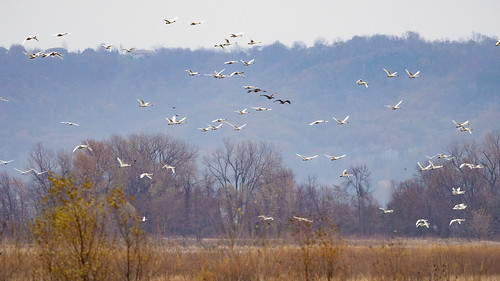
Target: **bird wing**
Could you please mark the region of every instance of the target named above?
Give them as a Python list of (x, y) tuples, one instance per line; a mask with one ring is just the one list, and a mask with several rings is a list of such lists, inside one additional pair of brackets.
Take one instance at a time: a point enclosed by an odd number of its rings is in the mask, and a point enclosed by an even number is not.
[(413, 76), (413, 74), (409, 71), (406, 69), (405, 69), (407, 73), (409, 76)]
[(395, 107), (399, 107), (399, 106), (402, 102), (402, 100), (400, 100), (395, 106)]
[(391, 75), (391, 72), (388, 70), (384, 68), (382, 69), (388, 74), (386, 75)]
[(414, 76), (418, 76), (420, 72), (421, 71), (417, 71), (414, 75)]
[(349, 115), (341, 122), (344, 123), (349, 119)]
[(117, 156), (117, 159), (120, 165), (124, 165), (123, 161), (119, 158)]
[(334, 120), (340, 124), (342, 122), (340, 120), (334, 117), (332, 117)]

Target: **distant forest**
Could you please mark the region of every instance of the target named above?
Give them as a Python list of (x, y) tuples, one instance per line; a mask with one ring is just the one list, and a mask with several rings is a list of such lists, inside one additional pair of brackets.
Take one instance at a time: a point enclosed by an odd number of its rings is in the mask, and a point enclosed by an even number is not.
[[(138, 51), (127, 54), (116, 48), (112, 52), (99, 47), (74, 53), (62, 49), (38, 50), (16, 45), (8, 49), (0, 48), (0, 94), (7, 102), (0, 101), (0, 160), (15, 160), (0, 167), (0, 235), (30, 237), (30, 223), (44, 211), (41, 200), (50, 195), (53, 182), (48, 178), (71, 179), (78, 186), (90, 187), (92, 198), (106, 197), (116, 188), (122, 190), (135, 214), (144, 220), (140, 226), (150, 235), (173, 237), (225, 237), (233, 239), (264, 236), (277, 238), (289, 235), (290, 220), (295, 216), (312, 220), (314, 228), (335, 224), (344, 234), (492, 238), (500, 235), (500, 122), (500, 47), (493, 46), (497, 39), (479, 36), (467, 41), (426, 41), (411, 32), (402, 37), (383, 36), (355, 37), (348, 41), (323, 44), (319, 41), (309, 48), (297, 42), (291, 49), (278, 42), (248, 49), (235, 46), (221, 50), (158, 49), (153, 52)], [(247, 126), (236, 132), (227, 122), (217, 131), (200, 131), (218, 117), (234, 124)], [(292, 103), (282, 105), (242, 87), (253, 85)], [(26, 54), (40, 52), (61, 52), (61, 57), (31, 58)], [(240, 70), (244, 75), (218, 79), (206, 76), (222, 70), (225, 75)], [(470, 121), (471, 133), (458, 131), (453, 121)], [(168, 126), (165, 117), (187, 117), (185, 124)], [(349, 115), (349, 124), (339, 126), (331, 117), (343, 118)], [(153, 107), (139, 109), (138, 97), (152, 103)], [(421, 77), (409, 80), (405, 69), (420, 73)], [(296, 154), (320, 156), (310, 161), (302, 161)], [(251, 106), (273, 107), (269, 112), (256, 112)], [(332, 162), (322, 154), (348, 156)], [(398, 72), (398, 77), (388, 78), (383, 68)], [(393, 111), (383, 105), (395, 105), (401, 99), (401, 109)], [(415, 225), (418, 219), (428, 219), (429, 227)], [(309, 126), (310, 121), (326, 119), (328, 123)], [(252, 59), (255, 64), (244, 67), (240, 60)], [(235, 112), (247, 107), (251, 113), (242, 116)], [(74, 121), (82, 126), (68, 126), (60, 121)], [(355, 84), (360, 79), (370, 82), (368, 87)], [(119, 168), (117, 157), (131, 166)], [(187, 68), (201, 73), (197, 76), (188, 76)], [(88, 145), (91, 149), (72, 149), (81, 144)], [(453, 195), (453, 190), (459, 188), (466, 193)], [(240, 61), (233, 65), (223, 64), (230, 60)], [(14, 170), (37, 170), (21, 174)], [(339, 177), (345, 169), (350, 177)], [(176, 169), (164, 169), (166, 163)], [(450, 155), (439, 158), (438, 153)], [(381, 208), (394, 211), (385, 213)]]

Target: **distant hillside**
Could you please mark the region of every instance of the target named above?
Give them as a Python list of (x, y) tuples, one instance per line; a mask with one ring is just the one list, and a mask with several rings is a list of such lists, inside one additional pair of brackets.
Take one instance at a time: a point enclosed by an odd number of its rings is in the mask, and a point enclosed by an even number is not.
[[(78, 54), (59, 50), (64, 58), (36, 58), (30, 60), (22, 46), (13, 46), (8, 50), (0, 48), (0, 94), (10, 102), (0, 102), (0, 160), (16, 159), (16, 166), (21, 168), (34, 143), (42, 142), (49, 148), (70, 150), (84, 139), (102, 139), (111, 135), (144, 132), (166, 132), (199, 147), (202, 153), (208, 149), (220, 146), (224, 138), (247, 139), (268, 141), (280, 148), (286, 165), (294, 170), (299, 181), (311, 175), (326, 184), (339, 184), (341, 172), (352, 164), (366, 164), (371, 171), (377, 199), (385, 202), (385, 189), (391, 180), (403, 180), (414, 174), (417, 161), (426, 161), (425, 155), (448, 152), (446, 145), (455, 141), (479, 139), (487, 132), (500, 129), (500, 47), (493, 46), (497, 39), (483, 38), (478, 41), (456, 42), (444, 41), (426, 42), (413, 32), (404, 37), (373, 36), (353, 38), (349, 41), (306, 48), (299, 45), (288, 48), (278, 42), (271, 45), (249, 49), (228, 48), (211, 50), (159, 49), (150, 54), (124, 54), (114, 51), (88, 49)], [(237, 132), (226, 124), (219, 131), (202, 133), (199, 129), (217, 118), (224, 118), (236, 125), (248, 124), (244, 130)], [(255, 85), (271, 94), (277, 91), (276, 98), (288, 99), (293, 103), (281, 105), (268, 100), (259, 93), (246, 93), (244, 85)], [(223, 75), (242, 70), (245, 76), (217, 79), (203, 75), (223, 70)], [(474, 133), (457, 132), (452, 122), (469, 120)], [(165, 118), (175, 114), (187, 118), (187, 123), (179, 126), (168, 126)], [(255, 60), (255, 64), (246, 67), (241, 63), (225, 65), (225, 60)], [(344, 153), (348, 156), (336, 162), (329, 161), (323, 154), (339, 155)], [(139, 109), (137, 97), (152, 102), (153, 107)], [(321, 156), (305, 163), (294, 153)], [(343, 118), (348, 115), (349, 123), (341, 127), (331, 117)], [(409, 79), (404, 69), (414, 72), (420, 71), (421, 78)], [(395, 104), (402, 99), (401, 110), (393, 111), (383, 106)], [(388, 78), (382, 68), (398, 72), (398, 77)], [(78, 128), (64, 125), (59, 121), (72, 121), (82, 124)], [(270, 107), (271, 111), (255, 112), (251, 106)], [(233, 111), (247, 107), (251, 113), (241, 116)], [(358, 78), (370, 82), (368, 88), (355, 84)], [(329, 122), (312, 126), (307, 125), (318, 118)], [(190, 77), (185, 69), (199, 71), (202, 75)]]

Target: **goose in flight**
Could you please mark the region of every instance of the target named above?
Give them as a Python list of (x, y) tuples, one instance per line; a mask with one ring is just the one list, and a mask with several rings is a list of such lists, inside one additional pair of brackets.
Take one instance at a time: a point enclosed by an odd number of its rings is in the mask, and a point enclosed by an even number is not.
[(318, 155), (310, 156), (304, 156), (297, 153), (295, 154), (300, 157), (301, 159), (302, 157), (302, 161), (308, 161), (313, 159), (317, 157), (318, 157)]
[(24, 39), (22, 44), (24, 45), (26, 41), (34, 40), (39, 41), (37, 37), (38, 36), (30, 36)]
[(20, 170), (16, 168), (13, 169), (21, 173), (21, 175), (24, 175), (32, 171), (32, 169), (31, 169), (24, 171)]
[(416, 224), (416, 228), (423, 226), (427, 227), (428, 229), (430, 225), (430, 224), (427, 219), (421, 219), (417, 220)]
[(170, 169), (173, 175), (175, 172), (175, 167), (173, 166), (171, 166), (167, 164), (166, 164), (161, 168), (164, 169), (168, 169), (166, 170)]
[(419, 164), (420, 170), (421, 171), (426, 171), (431, 169), (431, 164), (428, 164), (430, 165), (424, 167), (421, 163), (417, 162), (418, 166)]
[(262, 42), (257, 42), (252, 39), (251, 38), (248, 44), (248, 45), (252, 45), (259, 44)]
[(252, 88), (254, 89), (250, 89), (246, 92), (249, 93), (255, 93), (262, 92), (266, 92), (266, 90), (263, 90), (259, 88)]
[(387, 77), (394, 77), (399, 76), (397, 73), (397, 72), (392, 73), (388, 70), (384, 68), (382, 69), (387, 73)]
[(117, 158), (117, 159), (119, 163), (119, 167), (121, 168), (125, 167), (129, 167), (132, 165), (130, 164), (125, 163), (119, 158)]
[(368, 88), (369, 82), (364, 81), (360, 79), (355, 82), (359, 85), (365, 85), (366, 88)]
[(406, 69), (405, 69), (407, 73), (409, 76), (409, 78), (416, 78), (420, 77), (419, 73), (421, 72), (419, 71), (418, 71), (414, 74), (409, 71)]
[(104, 49), (109, 50), (112, 48), (112, 45), (108, 45), (104, 44), (102, 45), (101, 45)]
[(308, 124), (311, 126), (311, 125), (315, 125), (321, 123), (325, 123), (329, 121), (326, 120), (318, 120), (314, 121)]
[(89, 145), (85, 144), (80, 144), (82, 145), (77, 145), (73, 150), (72, 152), (74, 153), (78, 150), (80, 149), (84, 149), (84, 148), (90, 151), (93, 151), (91, 147)]
[(4, 97), (0, 97), (0, 101), (9, 102), (9, 100), (8, 100)]
[(450, 226), (454, 223), (456, 222), (457, 223), (460, 225), (461, 223), (465, 221), (465, 219), (451, 219), (449, 224)]
[(427, 162), (429, 162), (431, 166), (431, 170), (435, 170), (443, 167), (443, 165), (437, 165), (430, 161), (430, 160)]
[(311, 219), (301, 217), (293, 216), (293, 220), (294, 219), (298, 221), (310, 223), (311, 223), (314, 221)]
[(272, 217), (268, 217), (264, 215), (259, 215), (258, 218), (264, 221), (274, 221), (274, 218)]
[(396, 110), (401, 108), (400, 105), (402, 102), (402, 100), (400, 100), (397, 104), (393, 106), (391, 105), (385, 105), (385, 107), (387, 107), (393, 110)]
[(342, 177), (346, 177), (355, 176), (353, 174), (349, 174), (348, 175), (347, 170), (343, 170), (343, 173), (339, 176)]
[(72, 34), (68, 32), (65, 32), (61, 33), (53, 34), (53, 36), (60, 37), (67, 36), (65, 35), (69, 35)]
[(229, 60), (231, 61), (227, 61), (223, 63), (229, 65), (238, 63), (238, 61), (236, 60)]
[(246, 108), (242, 110), (238, 110), (234, 112), (236, 112), (240, 115), (246, 114), (250, 112), (247, 111), (247, 108)]
[(148, 102), (144, 102), (144, 100), (138, 98), (137, 100), (139, 103), (139, 107), (149, 107), (154, 106)]
[(176, 17), (172, 19), (164, 19), (166, 25), (167, 24), (171, 24), (176, 22), (178, 18), (179, 17)]
[(467, 205), (463, 204), (465, 203), (461, 203), (456, 205), (453, 207), (453, 210), (462, 210), (466, 209)]
[(69, 125), (70, 126), (81, 126), (77, 123), (66, 121), (61, 121), (60, 123)]
[(249, 61), (239, 60), (245, 65), (243, 66), (248, 66), (254, 64), (254, 62), (255, 64), (254, 59), (253, 59)]
[(262, 96), (263, 96), (270, 100), (276, 98), (273, 96), (277, 94), (278, 93), (274, 93), (270, 95), (265, 94), (259, 95)]
[(272, 110), (271, 108), (259, 107), (251, 107), (257, 111), (265, 111)]
[(179, 120), (176, 120), (176, 116), (178, 115), (175, 115), (171, 118), (166, 117), (166, 120), (169, 122), (168, 125), (178, 125), (184, 123), (185, 123), (186, 117), (183, 118)]
[(338, 160), (346, 156), (346, 154), (345, 154), (338, 156), (333, 156), (325, 154), (324, 155), (329, 158), (330, 158), (331, 162), (332, 161)]
[(128, 48), (122, 48), (122, 50), (128, 52), (126, 53), (130, 53), (134, 50), (136, 49), (133, 47), (131, 48), (126, 49)]
[(6, 160), (0, 160), (0, 164), (7, 165), (9, 163), (14, 161), (15, 160), (10, 160), (4, 161)]
[(391, 213), (393, 213), (394, 210), (390, 209), (385, 209), (387, 208), (380, 207), (379, 209), (383, 211), (384, 214)]
[(246, 123), (240, 126), (237, 126), (230, 123), (226, 121), (225, 123), (226, 123), (231, 126), (237, 131), (242, 130), (246, 125)]
[(291, 101), (287, 99), (288, 100), (277, 99), (273, 102), (279, 102), (281, 104), (285, 104), (286, 103), (291, 104)]
[(153, 173), (141, 173), (140, 176), (141, 179), (145, 177), (146, 177), (150, 179), (152, 179)]
[(230, 37), (233, 38), (242, 37), (243, 36), (243, 32), (238, 32), (240, 33), (231, 33)]
[(462, 128), (468, 125), (469, 124), (469, 120), (466, 121), (462, 123), (457, 122), (454, 120), (451, 121), (456, 125), (456, 128)]
[(339, 125), (343, 125), (349, 123), (347, 120), (348, 120), (349, 116), (349, 115), (342, 120), (340, 120), (334, 117), (332, 117)]
[(457, 187), (459, 188), (452, 188), (452, 195), (460, 195), (465, 194), (465, 190), (461, 190), (461, 187)]
[(189, 75), (189, 76), (200, 75), (200, 73), (198, 72), (193, 71), (189, 69), (184, 70), (187, 71)]

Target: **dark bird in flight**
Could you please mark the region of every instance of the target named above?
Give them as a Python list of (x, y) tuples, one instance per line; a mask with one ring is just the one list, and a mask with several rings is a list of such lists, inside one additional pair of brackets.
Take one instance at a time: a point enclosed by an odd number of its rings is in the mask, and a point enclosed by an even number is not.
[(273, 102), (280, 102), (280, 104), (285, 104), (286, 103), (291, 104), (290, 100), (286, 99), (288, 100), (284, 100), (278, 99)]

